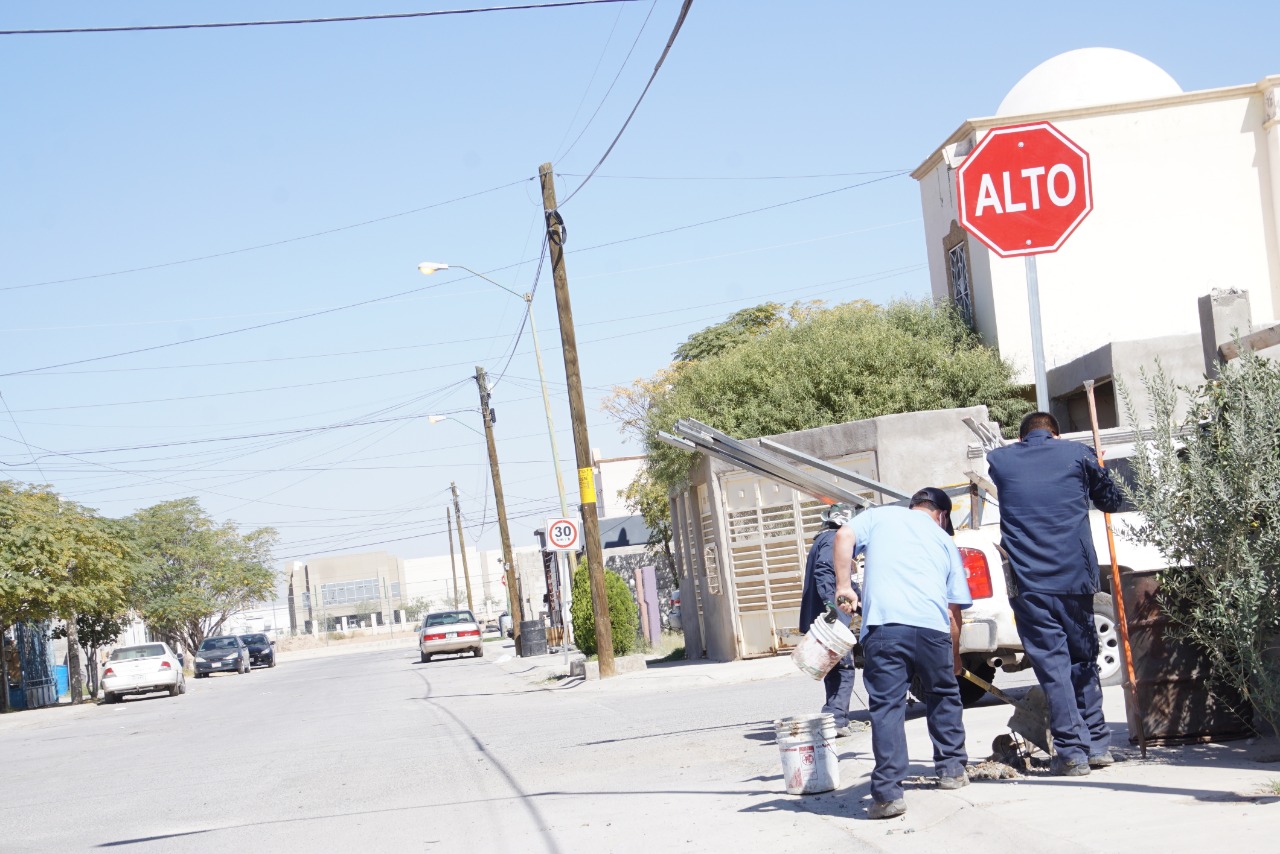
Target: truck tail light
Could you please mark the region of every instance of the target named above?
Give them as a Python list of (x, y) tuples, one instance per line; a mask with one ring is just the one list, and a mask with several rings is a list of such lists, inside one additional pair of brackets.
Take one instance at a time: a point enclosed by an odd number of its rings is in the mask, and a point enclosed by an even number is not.
[(986, 555), (979, 549), (964, 547), (959, 548), (971, 598), (976, 600), (993, 597), (993, 590), (989, 565)]

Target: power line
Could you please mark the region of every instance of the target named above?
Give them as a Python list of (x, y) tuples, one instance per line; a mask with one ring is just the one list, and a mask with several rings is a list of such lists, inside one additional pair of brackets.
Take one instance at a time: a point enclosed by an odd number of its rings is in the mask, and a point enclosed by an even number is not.
[[(843, 177), (857, 177), (869, 175), (902, 174), (912, 170), (899, 168), (897, 169), (787, 175), (740, 176), (673, 176), (596, 174), (594, 178), (622, 180), (674, 181), (753, 181), (821, 179)], [(582, 173), (556, 172), (563, 177), (586, 177)]]
[[(620, 7), (618, 11), (602, 49), (580, 98), (557, 146), (557, 152), (568, 137), (594, 84), (601, 67), (611, 45), (624, 11), (624, 7)], [(654, 0), (655, 5), (658, 0)]]
[(796, 204), (871, 185), (907, 174), (907, 172), (896, 172), (876, 178), (822, 192), (761, 207), (640, 235), (619, 239), (573, 250), (579, 253), (677, 232), (785, 207)]
[(31, 458), (32, 463), (40, 474), (42, 480), (48, 480), (39, 463), (38, 458), (25, 438), (22, 429), (2, 393), (0, 393), (0, 402), (3, 402), (5, 409), (9, 416), (23, 444), (26, 448)]
[(0, 377), (6, 377), (39, 372), (56, 368), (72, 366), (159, 350), (178, 346), (276, 326), (387, 301), (392, 299), (441, 287), (448, 283), (441, 282), (427, 285), (393, 294), (273, 321), (179, 340), (156, 345), (44, 366), (3, 373)]
[(421, 18), (493, 12), (533, 10), (615, 3), (638, 2), (638, 0), (562, 0), (555, 2), (433, 11), (316, 18), (154, 25), (138, 25), (111, 27), (93, 27), (17, 30), (0, 30), (0, 35), (38, 35), (130, 32), (249, 27), (354, 22)]
[(681, 29), (694, 0), (684, 0), (676, 21), (668, 40), (648, 80), (623, 124), (605, 151), (580, 184), (563, 200), (558, 203), (558, 207), (563, 207), (587, 184), (609, 156), (623, 135), (647, 94), (670, 51)]
[[(558, 160), (568, 156), (598, 115), (618, 82), (644, 32), (657, 4), (657, 0), (654, 0), (632, 44), (612, 81), (591, 115), (571, 144), (561, 155), (557, 155)], [(586, 92), (584, 92), (583, 99), (585, 100)]]
[(337, 233), (378, 223), (466, 200), (528, 182), (535, 178), (527, 178), (413, 209), (312, 233), (261, 244), (178, 260), (114, 271), (68, 278), (0, 287), (0, 291), (18, 290), (104, 278), (194, 263), (269, 248)]

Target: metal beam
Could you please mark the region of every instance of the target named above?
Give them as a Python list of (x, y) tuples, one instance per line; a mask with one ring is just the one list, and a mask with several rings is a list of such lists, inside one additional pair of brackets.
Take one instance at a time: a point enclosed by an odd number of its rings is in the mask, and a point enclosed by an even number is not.
[(763, 447), (776, 451), (792, 459), (824, 472), (853, 482), (859, 485), (873, 490), (895, 500), (908, 499), (910, 496), (869, 477), (847, 470), (808, 454), (762, 437), (759, 441)]

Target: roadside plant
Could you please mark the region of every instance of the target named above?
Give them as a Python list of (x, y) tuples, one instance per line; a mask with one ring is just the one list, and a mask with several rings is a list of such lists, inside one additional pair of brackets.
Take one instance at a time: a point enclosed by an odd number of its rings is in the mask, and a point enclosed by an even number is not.
[[(625, 580), (615, 572), (606, 569), (604, 573), (612, 635), (614, 655), (626, 655), (637, 647), (639, 623), (637, 606), (630, 589)], [(587, 564), (585, 558), (579, 562), (573, 578), (572, 591), (571, 616), (576, 643), (582, 652), (589, 656), (597, 654), (594, 617)]]
[[(1220, 375), (1196, 389), (1175, 387), (1159, 365), (1142, 379), (1151, 403), (1147, 418), (1136, 417), (1129, 394), (1123, 394), (1131, 423), (1152, 425), (1138, 430), (1132, 498), (1146, 520), (1135, 531), (1143, 541), (1158, 548), (1172, 567), (1161, 574), (1161, 603), (1175, 625), (1175, 634), (1202, 650), (1212, 674), (1224, 687), (1246, 699), (1266, 729), (1276, 731), (1280, 721), (1280, 431), (1275, 420), (1280, 412), (1280, 366), (1249, 353), (1221, 367)], [(1189, 413), (1179, 419), (1180, 395), (1189, 395)]]

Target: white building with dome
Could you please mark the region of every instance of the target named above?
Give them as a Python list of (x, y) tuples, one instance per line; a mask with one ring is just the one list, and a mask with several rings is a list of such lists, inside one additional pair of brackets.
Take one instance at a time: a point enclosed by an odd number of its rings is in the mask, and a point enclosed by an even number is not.
[[(1082, 377), (1105, 381), (1122, 372), (1106, 350), (1118, 341), (1167, 340), (1172, 359), (1185, 358), (1188, 340), (1194, 345), (1194, 366), (1201, 370), (1197, 300), (1215, 288), (1247, 289), (1255, 324), (1277, 317), (1280, 303), (1280, 74), (1246, 85), (1184, 93), (1172, 77), (1150, 61), (1119, 49), (1089, 48), (1058, 55), (1033, 69), (1012, 88), (992, 117), (968, 119), (912, 173), (919, 183), (933, 296), (953, 300), (982, 337), (1016, 365), (1024, 382), (1033, 382), (1024, 260), (1001, 258), (958, 225), (955, 171), (989, 128), (1048, 119), (1091, 155), (1094, 209), (1059, 252), (1037, 256), (1045, 351), (1055, 412), (1065, 413)], [(1100, 389), (1104, 422), (1118, 423), (1110, 388)]]

